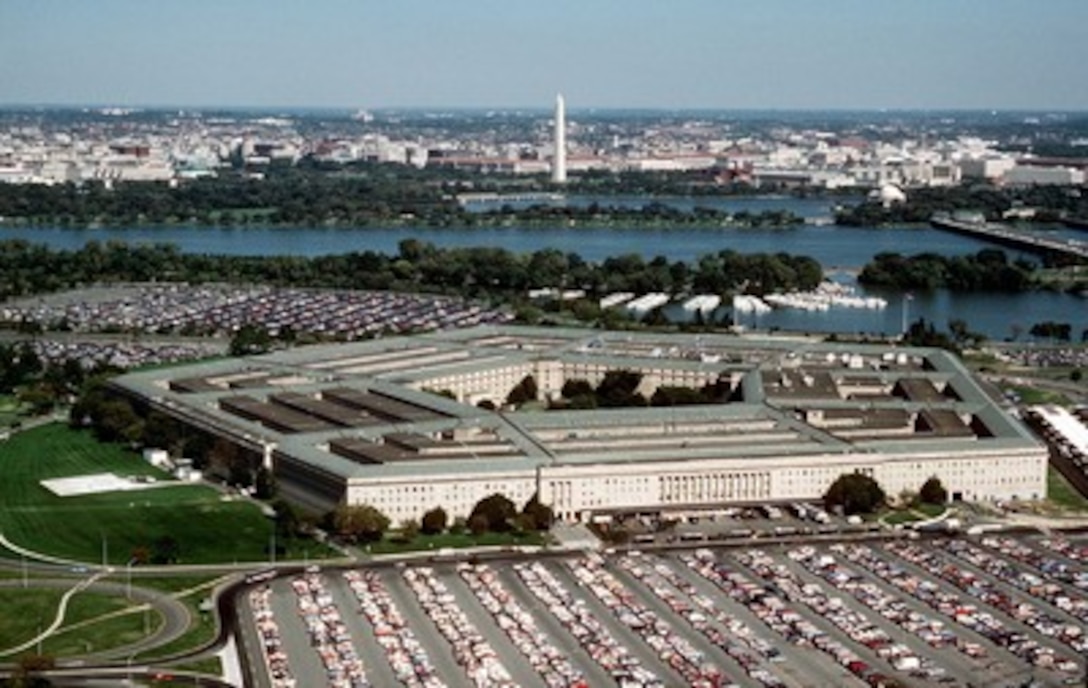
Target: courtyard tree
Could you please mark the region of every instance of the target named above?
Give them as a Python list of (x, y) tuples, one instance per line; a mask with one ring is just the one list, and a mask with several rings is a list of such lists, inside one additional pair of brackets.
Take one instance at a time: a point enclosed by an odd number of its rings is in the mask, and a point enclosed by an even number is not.
[(536, 400), (539, 391), (535, 378), (531, 375), (526, 375), (509, 393), (506, 400), (506, 403), (514, 406), (518, 406), (527, 402)]
[(551, 507), (542, 503), (539, 498), (539, 493), (534, 493), (532, 497), (527, 501), (522, 510), (522, 514), (525, 518), (525, 522), (534, 530), (542, 531), (550, 528), (554, 520), (554, 514)]

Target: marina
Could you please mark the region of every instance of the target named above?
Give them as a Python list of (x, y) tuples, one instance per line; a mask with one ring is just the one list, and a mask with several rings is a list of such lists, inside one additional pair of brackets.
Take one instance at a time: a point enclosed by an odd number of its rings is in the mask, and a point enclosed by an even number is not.
[[(1044, 290), (1013, 293), (957, 292), (942, 289), (916, 291), (908, 304), (901, 292), (891, 289), (870, 289), (856, 283), (857, 270), (883, 251), (910, 255), (925, 251), (947, 256), (973, 254), (996, 245), (991, 241), (929, 227), (851, 227), (805, 224), (786, 228), (755, 228), (687, 227), (672, 229), (621, 227), (568, 227), (441, 228), (413, 227), (353, 228), (248, 226), (244, 228), (170, 226), (77, 228), (0, 226), (0, 240), (16, 239), (62, 251), (82, 248), (88, 241), (140, 244), (171, 243), (184, 253), (232, 255), (292, 255), (306, 257), (361, 251), (398, 255), (400, 243), (411, 238), (446, 249), (488, 246), (525, 254), (548, 249), (576, 253), (587, 261), (600, 261), (616, 255), (635, 254), (648, 261), (659, 255), (671, 261), (695, 262), (701, 256), (730, 250), (745, 254), (782, 252), (810, 256), (821, 263), (829, 280), (853, 287), (859, 299), (884, 299), (886, 308), (780, 308), (739, 312), (738, 323), (748, 328), (805, 332), (887, 335), (902, 332), (904, 324), (922, 318), (943, 329), (951, 319), (965, 319), (971, 330), (993, 339), (1023, 341), (1032, 324), (1043, 321), (1070, 322), (1075, 336), (1088, 327), (1088, 308), (1083, 294)], [(745, 198), (666, 199), (679, 207), (699, 204), (753, 212), (777, 208), (804, 216), (830, 213), (831, 200), (781, 197), (749, 197)], [(663, 311), (674, 323), (690, 320), (698, 311), (706, 321), (733, 323), (733, 317), (726, 303), (715, 309), (690, 311), (670, 302)], [(565, 202), (642, 202), (646, 200), (626, 197), (568, 197)], [(598, 296), (602, 309), (635, 299), (637, 293)], [(1022, 259), (1037, 263), (1039, 258), (1029, 251), (1006, 248), (1010, 261)], [(1069, 238), (1060, 230), (1039, 229), (1034, 234), (1063, 241)]]

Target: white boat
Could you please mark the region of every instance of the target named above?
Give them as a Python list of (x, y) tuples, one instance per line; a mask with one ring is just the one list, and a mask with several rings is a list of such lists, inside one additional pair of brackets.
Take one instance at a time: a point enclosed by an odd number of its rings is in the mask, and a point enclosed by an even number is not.
[(717, 295), (711, 295), (697, 295), (688, 299), (682, 304), (682, 308), (686, 311), (692, 312), (697, 311), (706, 313), (715, 309), (721, 304), (721, 297)]

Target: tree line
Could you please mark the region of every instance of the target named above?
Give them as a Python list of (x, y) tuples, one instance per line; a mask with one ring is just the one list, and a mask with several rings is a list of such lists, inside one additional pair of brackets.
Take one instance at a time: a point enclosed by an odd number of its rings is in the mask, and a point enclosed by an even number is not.
[(933, 253), (923, 253), (907, 256), (893, 252), (878, 253), (859, 273), (858, 280), (862, 285), (885, 287), (900, 290), (928, 290), (942, 288), (958, 291), (979, 291), (1020, 292), (1034, 287), (1032, 276), (1035, 265), (1021, 258), (1010, 263), (1004, 251), (997, 249), (983, 249), (972, 255), (944, 256)]
[(820, 264), (813, 258), (782, 253), (745, 255), (729, 250), (703, 255), (694, 263), (669, 260), (661, 256), (647, 260), (636, 254), (617, 255), (598, 263), (587, 261), (578, 255), (548, 248), (525, 254), (494, 247), (442, 248), (412, 238), (401, 242), (395, 255), (369, 251), (314, 257), (288, 256), (223, 256), (182, 253), (172, 245), (129, 245), (119, 242), (89, 242), (79, 250), (54, 250), (22, 240), (0, 241), (0, 300), (63, 290), (94, 283), (171, 281), (193, 283), (267, 284), (272, 286), (425, 292), (458, 295), (470, 298), (496, 298), (507, 304), (524, 298), (528, 289), (546, 287), (581, 288), (592, 295), (620, 291), (682, 293), (693, 290), (712, 294), (741, 290), (759, 294), (778, 290), (813, 289), (823, 277)]
[[(440, 171), (426, 175), (405, 165), (370, 165), (348, 172), (327, 172), (319, 166), (268, 170), (264, 179), (228, 174), (221, 177), (190, 180), (176, 185), (152, 182), (119, 182), (109, 186), (97, 181), (51, 185), (13, 184), (0, 186), (0, 219), (9, 224), (48, 225), (79, 227), (101, 224), (121, 226), (179, 224), (227, 226), (252, 224), (306, 226), (375, 226), (470, 227), (570, 223), (605, 225), (698, 225), (777, 226), (801, 224), (802, 218), (783, 210), (735, 214), (705, 206), (686, 210), (654, 201), (638, 207), (594, 204), (578, 206), (539, 204), (526, 207), (504, 206), (474, 213), (457, 201), (458, 192), (544, 190), (548, 187), (534, 182), (513, 186), (510, 181), (480, 185)], [(593, 192), (642, 193), (642, 185), (592, 186)], [(667, 185), (652, 189), (691, 192), (693, 187)]]
[(1088, 199), (1079, 194), (1071, 194), (1067, 188), (1052, 185), (1009, 188), (1000, 188), (985, 184), (946, 187), (926, 187), (908, 190), (906, 201), (886, 206), (876, 199), (837, 209), (835, 219), (837, 224), (848, 226), (870, 227), (909, 224), (925, 224), (937, 213), (954, 213), (958, 211), (980, 211), (988, 221), (1002, 221), (1005, 212), (1016, 207), (1035, 208), (1034, 222), (1047, 223), (1059, 222), (1063, 217), (1088, 217)]

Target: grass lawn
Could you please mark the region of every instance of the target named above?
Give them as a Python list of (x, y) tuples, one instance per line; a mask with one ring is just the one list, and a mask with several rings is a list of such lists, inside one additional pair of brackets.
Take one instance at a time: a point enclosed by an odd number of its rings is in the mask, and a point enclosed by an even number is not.
[(1035, 387), (1016, 385), (1003, 386), (1007, 390), (1015, 392), (1019, 396), (1021, 404), (1030, 405), (1054, 404), (1067, 406), (1071, 403), (1068, 397), (1063, 394), (1040, 389)]
[[(145, 577), (134, 575), (132, 579), (132, 586), (156, 590), (166, 593), (174, 593), (210, 585), (214, 581), (220, 580), (221, 576), (208, 576), (190, 575)], [(106, 579), (118, 583), (125, 583), (127, 579), (123, 571)]]
[(190, 626), (186, 632), (171, 642), (146, 651), (136, 656), (139, 661), (151, 661), (187, 651), (209, 643), (216, 637), (217, 626), (214, 614), (200, 611), (199, 607), (203, 599), (207, 597), (208, 591), (204, 590), (178, 599), (189, 609), (191, 620)]
[[(170, 666), (173, 670), (188, 671), (213, 675), (217, 676), (221, 676), (223, 671), (221, 660), (217, 657), (213, 656), (194, 661), (190, 661)], [(182, 683), (180, 682), (176, 685), (192, 685), (187, 682)]]
[[(169, 476), (144, 462), (140, 456), (116, 445), (99, 443), (86, 431), (71, 429), (62, 424), (50, 424), (15, 434), (0, 446), (0, 530), (14, 543), (55, 556), (93, 563), (101, 562), (104, 545), (109, 563), (124, 566), (137, 546), (152, 549), (154, 541), (168, 535), (178, 542), (179, 563), (202, 563), (244, 561), (264, 561), (272, 525), (256, 506), (246, 501), (224, 501), (212, 487), (179, 483), (145, 490), (66, 497), (55, 496), (39, 484), (41, 479), (106, 472), (128, 475), (149, 475), (165, 482)], [(288, 550), (287, 557), (297, 554)]]
[(916, 522), (922, 520), (918, 515), (908, 510), (897, 510), (886, 516), (883, 520), (887, 523), (893, 525)]
[[(0, 589), (0, 609), (4, 610), (0, 618), (0, 651), (6, 650), (36, 636), (40, 628), (46, 627), (53, 622), (64, 588)], [(71, 598), (66, 609), (65, 618), (58, 633), (43, 642), (43, 649), (55, 655), (78, 654), (85, 651), (86, 642), (93, 642), (94, 649), (104, 649), (103, 637), (93, 619), (129, 607), (130, 603), (123, 598), (93, 592), (79, 592)], [(64, 635), (70, 639), (79, 637), (78, 644), (59, 645), (54, 639)], [(78, 628), (68, 632), (63, 630), (74, 625)], [(64, 652), (58, 651), (57, 647), (64, 647)]]
[(541, 533), (526, 533), (519, 536), (508, 533), (485, 533), (477, 536), (467, 532), (459, 534), (444, 533), (432, 536), (421, 534), (409, 542), (397, 542), (395, 534), (371, 545), (360, 544), (359, 548), (374, 554), (397, 553), (415, 551), (438, 550), (444, 548), (462, 548), (478, 546), (533, 545), (541, 545), (545, 542)]
[(0, 610), (4, 610), (0, 617), (0, 652), (4, 652), (17, 645), (27, 641), (36, 636), (40, 630), (48, 626), (54, 618), (59, 602), (65, 591), (59, 588), (31, 588), (26, 589), (18, 588), (8, 588), (0, 589)]
[[(66, 631), (64, 627), (43, 642), (43, 652), (58, 657), (74, 656), (94, 652), (99, 652), (132, 644), (156, 632), (163, 622), (162, 616), (155, 610), (134, 612), (79, 625)], [(125, 600), (118, 598), (121, 603)]]
[(25, 410), (18, 400), (14, 396), (6, 395), (0, 395), (0, 428), (5, 428), (10, 427), (12, 423), (19, 419), (21, 412)]
[(1064, 477), (1054, 467), (1048, 467), (1047, 487), (1048, 495), (1048, 501), (1062, 508), (1079, 511), (1088, 511), (1088, 500), (1073, 488)]
[(932, 504), (920, 502), (912, 507), (915, 510), (931, 518), (937, 517), (947, 510), (947, 505), (941, 504)]

